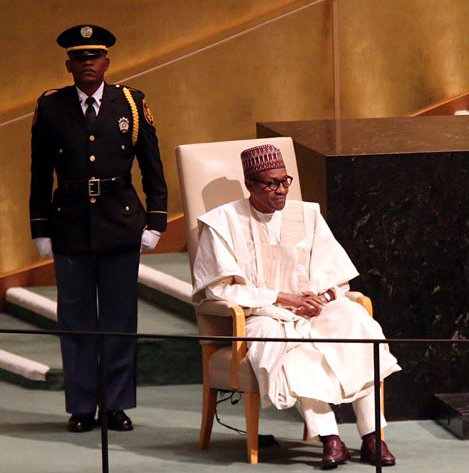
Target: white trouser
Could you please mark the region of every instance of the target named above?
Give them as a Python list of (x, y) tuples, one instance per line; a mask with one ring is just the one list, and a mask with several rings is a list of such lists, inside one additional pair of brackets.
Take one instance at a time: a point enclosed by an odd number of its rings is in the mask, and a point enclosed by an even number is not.
[[(300, 410), (306, 423), (309, 436), (312, 437), (317, 436), (338, 435), (338, 428), (334, 413), (328, 403), (308, 398), (301, 398), (300, 402), (301, 406)], [(369, 394), (358, 399), (352, 402), (352, 406), (355, 414), (358, 433), (362, 437), (367, 434), (375, 431), (375, 416), (374, 389)], [(381, 412), (381, 427), (385, 427), (387, 423)]]

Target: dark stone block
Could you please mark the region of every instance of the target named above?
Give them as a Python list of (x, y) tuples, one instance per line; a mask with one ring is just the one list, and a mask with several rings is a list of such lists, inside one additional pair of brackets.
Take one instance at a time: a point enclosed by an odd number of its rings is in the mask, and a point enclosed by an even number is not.
[(451, 393), (449, 394), (435, 394), (435, 418), (439, 424), (440, 424), (459, 438), (465, 440), (469, 440), (469, 393)]

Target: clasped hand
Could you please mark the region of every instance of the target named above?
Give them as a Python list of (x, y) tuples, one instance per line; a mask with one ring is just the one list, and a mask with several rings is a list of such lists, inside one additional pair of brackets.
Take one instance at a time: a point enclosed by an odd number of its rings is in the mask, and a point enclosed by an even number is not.
[(280, 292), (277, 298), (277, 302), (283, 306), (292, 310), (295, 314), (307, 317), (311, 317), (318, 316), (327, 302), (327, 299), (322, 295), (317, 295), (311, 292), (305, 292), (298, 294), (284, 293)]

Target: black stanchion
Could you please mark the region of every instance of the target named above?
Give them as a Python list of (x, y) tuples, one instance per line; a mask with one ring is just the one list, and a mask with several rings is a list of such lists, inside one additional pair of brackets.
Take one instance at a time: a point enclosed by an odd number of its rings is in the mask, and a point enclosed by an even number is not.
[(374, 374), (374, 387), (375, 409), (375, 431), (376, 453), (376, 473), (382, 473), (381, 454), (381, 408), (380, 363), (380, 351), (379, 353), (380, 346), (380, 342), (374, 342), (373, 345)]
[(99, 346), (99, 383), (100, 391), (99, 414), (101, 429), (101, 441), (102, 463), (102, 473), (109, 473), (109, 464), (108, 441), (108, 431), (107, 408), (106, 370), (105, 341), (105, 336), (101, 335), (98, 340)]

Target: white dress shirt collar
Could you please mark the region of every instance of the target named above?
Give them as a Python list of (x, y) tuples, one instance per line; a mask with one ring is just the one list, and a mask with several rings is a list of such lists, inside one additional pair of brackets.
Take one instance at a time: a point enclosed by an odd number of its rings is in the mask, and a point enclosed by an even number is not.
[[(103, 81), (96, 91), (92, 94), (92, 96), (95, 100), (94, 105), (96, 112), (98, 115), (101, 104), (103, 94), (104, 86), (104, 81)], [(86, 110), (88, 106), (85, 102), (88, 97), (88, 95), (86, 94), (76, 86), (76, 88), (83, 113), (85, 114)]]

